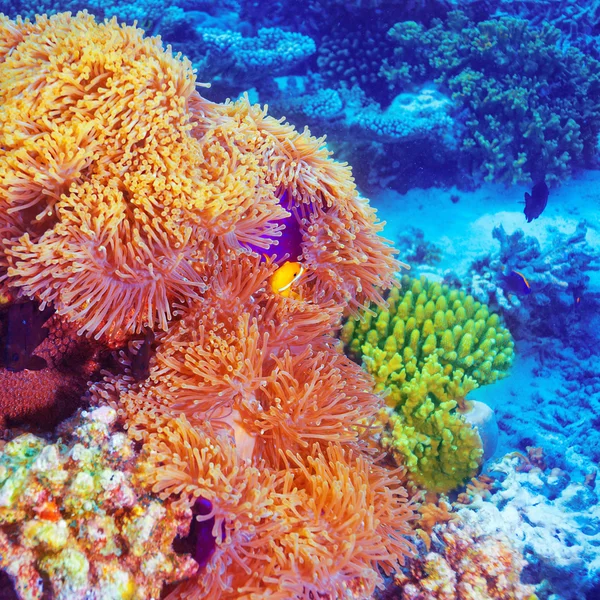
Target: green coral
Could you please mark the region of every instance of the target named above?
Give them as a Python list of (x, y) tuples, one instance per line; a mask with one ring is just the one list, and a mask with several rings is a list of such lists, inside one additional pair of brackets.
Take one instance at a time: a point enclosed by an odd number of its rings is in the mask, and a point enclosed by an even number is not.
[(434, 20), (430, 28), (411, 22), (398, 23), (387, 33), (396, 44), (394, 57), (385, 61), (381, 74), (399, 88), (433, 79), (454, 99), (457, 114), (463, 115), (464, 125), (461, 146), (464, 162), (483, 175), (486, 180), (509, 183), (524, 182), (545, 175), (549, 182), (566, 179), (573, 166), (587, 163), (594, 154), (600, 128), (598, 104), (600, 97), (600, 63), (577, 48), (560, 46), (561, 31), (546, 23), (538, 29), (522, 18), (502, 17), (474, 24), (460, 10), (449, 14), (448, 22)]
[(475, 473), (482, 454), (481, 441), (477, 433), (462, 417), (458, 409), (468, 393), (480, 385), (491, 383), (505, 376), (513, 360), (513, 342), (509, 332), (501, 325), (498, 315), (489, 313), (488, 308), (464, 293), (422, 278), (418, 280), (403, 276), (400, 287), (392, 290), (388, 298), (388, 309), (365, 312), (360, 319), (349, 319), (342, 328), (341, 336), (347, 354), (362, 365), (375, 379), (377, 392), (385, 393), (390, 410), (381, 417), (388, 426), (382, 440), (384, 446), (392, 450), (398, 461), (406, 466), (414, 482), (433, 491), (447, 491), (459, 485)]

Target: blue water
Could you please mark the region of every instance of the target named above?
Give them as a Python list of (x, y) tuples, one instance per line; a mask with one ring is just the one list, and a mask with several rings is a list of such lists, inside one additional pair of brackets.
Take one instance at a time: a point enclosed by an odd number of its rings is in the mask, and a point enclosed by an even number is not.
[[(593, 0), (544, 2), (501, 0), (457, 2), (441, 0), (243, 0), (50, 1), (0, 0), (0, 11), (12, 17), (86, 9), (99, 17), (137, 24), (192, 60), (199, 81), (212, 84), (201, 93), (217, 103), (246, 93), (252, 101), (269, 105), (269, 113), (326, 139), (337, 160), (350, 162), (359, 190), (378, 210), (388, 236), (415, 273), (462, 288), (503, 316), (516, 341), (516, 359), (510, 377), (475, 392), (473, 397), (493, 407), (500, 430), (498, 448), (483, 468), (502, 482), (494, 496), (484, 501), (490, 535), (504, 530), (526, 557), (525, 580), (538, 585), (538, 597), (559, 600), (594, 600), (600, 597), (600, 508), (595, 474), (600, 458), (600, 182), (598, 137), (600, 130), (600, 16)], [(501, 466), (506, 455), (528, 453), (528, 447), (541, 448), (545, 462), (534, 473)], [(526, 196), (540, 182), (548, 186), (547, 206), (528, 224), (524, 214)], [(506, 284), (505, 272), (522, 273), (530, 289), (526, 295)]]

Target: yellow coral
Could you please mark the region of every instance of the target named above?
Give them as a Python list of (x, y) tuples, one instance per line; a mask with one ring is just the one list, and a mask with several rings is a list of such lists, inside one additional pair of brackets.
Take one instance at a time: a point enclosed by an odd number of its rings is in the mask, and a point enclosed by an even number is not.
[(341, 337), (348, 355), (355, 360), (363, 362), (368, 372), (375, 376), (378, 391), (389, 389), (388, 403), (393, 406), (399, 400), (398, 387), (423, 367), (428, 357), (435, 353), (445, 373), (450, 376), (455, 388), (462, 380), (471, 379), (476, 385), (488, 384), (506, 376), (514, 355), (512, 338), (495, 314), (490, 315), (488, 308), (462, 292), (451, 290), (445, 285), (429, 282), (424, 278), (417, 280), (404, 276), (401, 280), (401, 287), (392, 289), (388, 297), (389, 309), (381, 312), (375, 318), (368, 312), (359, 319), (349, 319), (342, 328)]
[(405, 464), (413, 481), (433, 491), (448, 491), (474, 475), (482, 457), (481, 439), (456, 411), (457, 404), (474, 388), (505, 376), (513, 358), (513, 343), (510, 334), (501, 324), (497, 315), (491, 315), (486, 307), (466, 294), (422, 278), (418, 280), (403, 276), (400, 287), (392, 289), (388, 298), (389, 308), (374, 314), (366, 313), (359, 319), (349, 319), (342, 328), (341, 335), (347, 354), (356, 360), (361, 360), (364, 367), (375, 379), (377, 392), (385, 394), (389, 410), (382, 412), (382, 419), (388, 427), (382, 438), (383, 445), (393, 453), (399, 463)]
[(400, 388), (400, 397), (396, 411), (389, 408), (382, 412), (381, 419), (387, 426), (381, 438), (382, 446), (393, 454), (398, 463), (406, 465), (412, 480), (418, 485), (434, 492), (447, 492), (476, 474), (483, 452), (479, 435), (475, 429), (471, 428), (455, 410), (457, 403), (455, 399), (462, 396), (476, 385), (472, 380), (451, 379), (449, 375), (445, 374), (435, 355), (430, 355), (421, 371), (417, 371), (412, 379)]

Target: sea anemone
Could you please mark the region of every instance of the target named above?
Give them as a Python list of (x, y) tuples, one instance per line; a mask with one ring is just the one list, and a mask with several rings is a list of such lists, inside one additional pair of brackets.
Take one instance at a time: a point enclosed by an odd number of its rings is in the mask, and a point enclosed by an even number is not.
[(306, 458), (289, 451), (284, 454), (286, 469), (272, 472), (264, 463), (251, 464), (240, 460), (229, 437), (206, 428), (202, 433), (192, 428), (183, 416), (167, 424), (148, 446), (146, 477), (154, 492), (165, 498), (176, 496), (190, 508), (200, 497), (210, 509), (197, 516), (200, 521), (212, 520), (211, 536), (199, 528), (210, 549), (196, 545), (196, 556), (207, 564), (195, 578), (183, 583), (169, 598), (213, 598), (234, 599), (259, 594), (283, 600), (329, 596), (335, 598), (348, 597), (367, 599), (384, 582), (378, 567), (388, 574), (395, 570), (413, 550), (406, 538), (411, 533), (410, 522), (414, 517), (412, 506), (406, 499), (406, 493), (394, 475), (365, 456), (336, 444), (328, 445), (322, 453), (317, 444)]

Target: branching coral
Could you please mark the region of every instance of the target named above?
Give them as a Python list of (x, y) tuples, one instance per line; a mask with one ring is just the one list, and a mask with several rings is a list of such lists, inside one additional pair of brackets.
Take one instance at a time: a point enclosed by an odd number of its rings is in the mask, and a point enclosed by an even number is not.
[(594, 153), (600, 127), (597, 108), (600, 97), (600, 83), (598, 62), (572, 46), (565, 49), (557, 43), (561, 35), (559, 30), (546, 23), (537, 29), (525, 20), (505, 16), (474, 24), (462, 12), (450, 13), (446, 24), (436, 20), (429, 30), (414, 22), (397, 23), (388, 33), (397, 45), (394, 58), (386, 62), (381, 72), (401, 88), (408, 83), (420, 83), (433, 78), (452, 94), (458, 112), (465, 112), (465, 133), (461, 143), (465, 163), (489, 180), (512, 183), (546, 176), (550, 182), (565, 179), (575, 165), (588, 163)]
[(490, 383), (505, 376), (513, 356), (513, 343), (509, 333), (501, 324), (498, 315), (491, 315), (486, 307), (464, 293), (424, 280), (412, 280), (404, 275), (401, 289), (393, 288), (388, 297), (389, 309), (365, 314), (359, 319), (349, 319), (340, 333), (348, 355), (362, 363), (365, 369), (375, 377), (377, 392), (385, 392), (390, 410), (380, 415), (388, 430), (382, 439), (385, 448), (389, 448), (400, 463), (405, 464), (415, 482), (433, 491), (448, 491), (473, 475), (482, 456), (481, 439), (456, 409), (463, 408), (466, 395), (481, 384)]
[[(473, 295), (504, 313), (506, 319), (517, 338), (531, 339), (535, 342), (541, 336), (586, 342), (587, 338), (587, 319), (580, 314), (587, 309), (592, 313), (600, 300), (590, 285), (590, 272), (600, 270), (600, 255), (588, 239), (588, 223), (580, 221), (571, 233), (563, 233), (553, 228), (549, 230), (550, 235), (543, 248), (536, 237), (527, 235), (520, 228), (509, 235), (502, 226), (494, 228), (492, 235), (500, 245), (498, 251), (471, 264), (471, 280), (468, 287)], [(503, 280), (503, 270), (517, 269), (522, 272), (530, 284), (532, 292), (529, 296), (521, 298), (507, 290)]]

